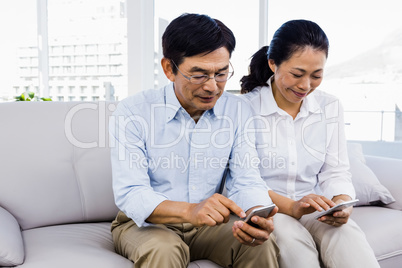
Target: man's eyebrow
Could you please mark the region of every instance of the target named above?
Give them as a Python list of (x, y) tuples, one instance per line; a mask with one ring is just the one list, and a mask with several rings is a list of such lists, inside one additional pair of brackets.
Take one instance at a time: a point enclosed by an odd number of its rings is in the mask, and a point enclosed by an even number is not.
[[(208, 73), (209, 71), (205, 69), (195, 66), (193, 67), (188, 71), (191, 72), (199, 72)], [(229, 65), (226, 65), (226, 66), (218, 70), (217, 73), (219, 73), (219, 72), (227, 70), (229, 67)]]

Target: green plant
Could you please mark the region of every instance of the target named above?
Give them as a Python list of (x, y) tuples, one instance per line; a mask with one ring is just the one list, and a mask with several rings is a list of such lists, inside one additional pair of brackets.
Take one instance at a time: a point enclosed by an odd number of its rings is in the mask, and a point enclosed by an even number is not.
[[(52, 101), (52, 99), (50, 98), (40, 98), (36, 97), (34, 92), (27, 92), (23, 93), (19, 96), (15, 97), (16, 101), (26, 101), (37, 100), (48, 101)], [(27, 97), (26, 95), (27, 93)]]

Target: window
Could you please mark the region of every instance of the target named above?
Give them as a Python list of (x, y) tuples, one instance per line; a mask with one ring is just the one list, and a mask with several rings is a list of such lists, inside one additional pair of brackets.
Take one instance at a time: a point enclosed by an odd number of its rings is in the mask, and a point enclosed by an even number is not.
[[(2, 36), (4, 41), (0, 45), (0, 86), (0, 102), (11, 100), (25, 91), (25, 86), (33, 83), (27, 80), (29, 75), (32, 79), (29, 68), (36, 62), (30, 62), (29, 57), (37, 57), (37, 52), (36, 45), (32, 46), (32, 41), (36, 44), (37, 37), (36, 1), (26, 0), (18, 0), (10, 2), (3, 2), (0, 11), (0, 36)], [(18, 79), (21, 76), (25, 76), (23, 80)], [(37, 78), (37, 73), (33, 74)]]
[(92, 94), (97, 95), (95, 94), (100, 94), (98, 93), (99, 91), (99, 86), (92, 86)]
[(169, 1), (161, 0), (155, 0), (155, 34), (156, 32), (155, 43), (158, 44), (158, 60), (157, 58), (158, 67), (159, 83), (161, 86), (167, 83), (166, 79), (159, 63), (162, 56), (161, 49), (161, 36), (165, 28), (169, 22), (178, 16), (184, 13), (197, 13), (206, 14), (213, 18), (219, 19), (232, 30), (236, 38), (236, 47), (231, 59), (235, 72), (233, 77), (226, 83), (226, 90), (240, 91), (239, 81), (242, 76), (247, 73), (249, 60), (252, 54), (258, 49), (259, 37), (259, 1), (226, 1), (206, 0), (199, 4), (195, 4), (191, 1), (179, 0), (173, 0)]
[[(380, 3), (376, 0), (335, 1), (309, 0), (268, 0), (268, 44), (275, 30), (285, 21), (302, 18), (315, 21), (324, 29), (330, 40), (330, 52), (321, 89), (339, 97), (345, 109), (346, 130), (348, 139), (357, 140), (402, 140), (401, 112), (402, 106), (401, 86), (402, 82), (402, 46), (401, 33), (402, 23), (399, 19), (399, 0), (389, 0)], [(91, 85), (101, 85), (106, 81), (111, 81), (115, 88), (115, 98), (122, 99), (128, 95), (128, 88), (127, 17), (127, 0), (77, 1), (53, 0), (48, 2), (48, 20), (49, 69), (52, 88), (61, 94), (63, 88), (78, 99), (80, 92), (73, 89), (86, 85), (90, 86), (94, 94), (99, 94), (99, 90)], [(237, 44), (231, 60), (235, 70), (235, 76), (227, 83), (226, 90), (239, 91), (239, 79), (246, 74), (250, 57), (259, 47), (259, 5), (261, 1), (217, 1), (207, 0), (199, 4), (184, 0), (156, 0), (145, 2), (150, 5), (154, 4), (154, 40), (155, 60), (151, 63), (154, 67), (155, 87), (162, 86), (168, 82), (160, 68), (161, 48), (160, 37), (168, 23), (183, 12), (193, 12), (207, 14), (224, 22), (235, 33)], [(0, 84), (0, 101), (9, 101), (16, 95), (28, 90), (37, 90), (39, 84), (38, 73), (37, 2), (29, 0), (17, 0), (5, 2), (0, 11), (0, 24), (14, 27), (0, 27), (0, 34), (9, 38), (0, 44)]]

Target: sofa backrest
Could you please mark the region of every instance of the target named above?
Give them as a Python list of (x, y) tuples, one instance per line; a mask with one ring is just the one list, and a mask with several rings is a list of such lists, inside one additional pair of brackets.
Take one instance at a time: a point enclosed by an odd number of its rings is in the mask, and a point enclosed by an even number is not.
[(12, 102), (0, 104), (0, 206), (9, 211), (18, 221), (23, 230), (48, 225), (80, 222), (109, 221), (114, 218), (118, 210), (114, 203), (112, 188), (110, 153), (108, 133), (108, 119), (117, 104), (113, 102)]

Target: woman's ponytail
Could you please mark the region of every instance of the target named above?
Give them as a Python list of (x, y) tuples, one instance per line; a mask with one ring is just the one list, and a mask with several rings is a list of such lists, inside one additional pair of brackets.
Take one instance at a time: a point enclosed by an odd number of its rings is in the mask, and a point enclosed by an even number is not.
[(241, 89), (241, 93), (244, 94), (251, 91), (256, 87), (261, 86), (267, 86), (267, 80), (274, 74), (271, 70), (268, 65), (267, 53), (269, 48), (268, 46), (264, 46), (259, 50), (252, 56), (251, 61), (249, 67), (249, 75), (242, 77), (240, 81)]

